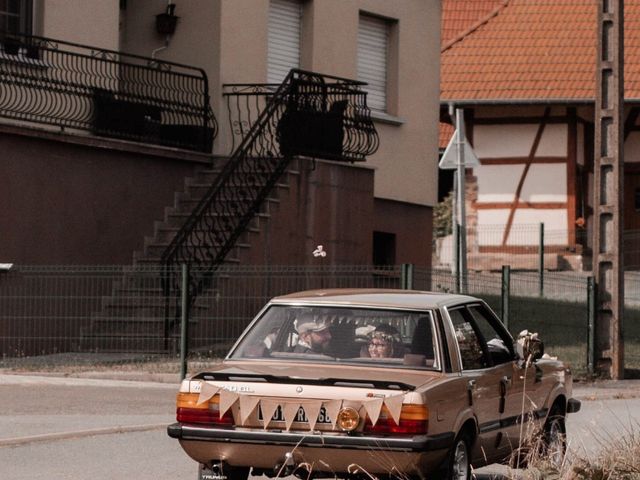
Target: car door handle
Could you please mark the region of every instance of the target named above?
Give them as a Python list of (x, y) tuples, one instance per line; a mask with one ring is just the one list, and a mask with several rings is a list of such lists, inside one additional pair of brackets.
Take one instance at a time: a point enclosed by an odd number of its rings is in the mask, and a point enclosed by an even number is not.
[(468, 389), (471, 390), (475, 390), (476, 386), (476, 380), (469, 380), (468, 383)]
[(512, 379), (511, 376), (505, 376), (507, 375), (503, 376), (501, 380), (502, 384), (506, 387), (510, 387), (512, 383)]

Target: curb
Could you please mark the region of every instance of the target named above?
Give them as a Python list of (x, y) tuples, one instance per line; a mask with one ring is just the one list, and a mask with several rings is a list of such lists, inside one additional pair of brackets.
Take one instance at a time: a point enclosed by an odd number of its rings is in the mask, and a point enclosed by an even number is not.
[(68, 375), (59, 376), (36, 374), (0, 374), (0, 386), (21, 385), (47, 385), (70, 386), (120, 387), (172, 389), (177, 391), (179, 383), (169, 383), (153, 381), (143, 381), (131, 379), (125, 379), (113, 377), (108, 378), (80, 377)]
[(85, 430), (67, 432), (44, 434), (35, 435), (23, 437), (17, 437), (4, 439), (0, 439), (0, 447), (15, 446), (19, 446), (37, 442), (42, 442), (86, 437), (91, 436), (103, 435), (149, 431), (154, 430), (166, 429), (169, 424), (161, 424), (138, 425), (128, 426), (119, 426)]

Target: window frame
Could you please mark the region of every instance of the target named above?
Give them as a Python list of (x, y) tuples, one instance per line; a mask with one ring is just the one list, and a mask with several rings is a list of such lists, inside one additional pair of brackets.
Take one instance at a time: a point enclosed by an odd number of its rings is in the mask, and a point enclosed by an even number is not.
[[(385, 312), (399, 312), (429, 317), (433, 337), (434, 357), (434, 366), (423, 367), (401, 364), (369, 364), (326, 356), (334, 359), (330, 362), (325, 359), (310, 357), (304, 361), (309, 364), (318, 363), (328, 363), (332, 365), (355, 366), (369, 366), (377, 368), (404, 369), (441, 372), (445, 371), (446, 361), (443, 356), (443, 349), (442, 345), (445, 340), (441, 337), (441, 331), (438, 327), (437, 309), (433, 308), (422, 309), (365, 305), (355, 305), (311, 303), (288, 303), (270, 302), (261, 310), (245, 329), (228, 352), (224, 361), (263, 361), (265, 357), (245, 357), (240, 352), (243, 342), (249, 337), (271, 308), (277, 307), (284, 308), (308, 308), (376, 311)], [(287, 329), (280, 332), (275, 342), (279, 342), (293, 331), (289, 329), (290, 323), (286, 320)], [(289, 362), (293, 359), (285, 355), (281, 358), (269, 357), (269, 361), (278, 361)]]
[[(459, 360), (460, 372), (469, 372), (481, 370), (484, 370), (493, 366), (486, 342), (473, 317), (464, 304), (449, 307), (447, 307), (447, 314), (451, 324), (454, 341), (456, 345)], [(455, 334), (456, 329), (451, 314), (453, 311), (459, 311), (464, 319), (471, 327), (475, 335), (481, 350), (484, 362), (484, 366), (478, 368), (470, 369), (464, 368), (462, 352), (459, 342)]]
[[(512, 337), (508, 331), (486, 303), (481, 301), (473, 301), (467, 303), (452, 305), (445, 307), (448, 319), (451, 327), (451, 331), (457, 352), (459, 368), (461, 372), (468, 372), (488, 369), (499, 365), (503, 365), (517, 360), (517, 354), (514, 347), (514, 342)], [(486, 366), (478, 369), (464, 369), (462, 358), (460, 347), (455, 334), (455, 328), (451, 317), (450, 312), (455, 310), (462, 310), (463, 315), (474, 331), (479, 341), (483, 354)], [(480, 329), (470, 307), (479, 307), (486, 313), (487, 320), (503, 341), (511, 354), (511, 359), (507, 362), (495, 364), (489, 350), (486, 338)]]
[[(356, 59), (356, 63), (357, 79), (368, 83), (366, 78), (363, 79), (360, 64), (362, 56), (361, 45), (361, 40), (362, 20), (383, 23), (385, 31), (384, 80), (384, 89), (382, 92), (384, 96), (384, 108), (372, 107), (370, 101), (367, 102), (369, 107), (372, 111), (373, 116), (380, 115), (395, 115), (397, 108), (397, 98), (394, 94), (397, 81), (397, 71), (398, 19), (386, 17), (367, 11), (360, 10), (358, 17)], [(363, 88), (369, 93), (368, 97), (371, 98), (369, 84)]]
[(17, 32), (4, 29), (4, 22), (0, 20), (0, 30), (4, 30), (5, 34), (10, 35), (31, 35), (33, 32), (33, 22), (34, 0), (20, 0), (20, 12), (17, 14), (12, 13), (8, 10), (0, 10), (0, 18), (6, 21), (6, 17), (17, 17), (19, 25)]
[(271, 36), (272, 16), (272, 9), (276, 2), (295, 4), (299, 10), (299, 14), (297, 28), (297, 41), (298, 39), (297, 47), (298, 55), (297, 64), (290, 68), (301, 68), (303, 51), (302, 47), (303, 33), (303, 27), (304, 5), (302, 0), (269, 0), (268, 8), (267, 27), (267, 46), (266, 69), (266, 77), (268, 83), (280, 83), (285, 79), (283, 78), (278, 81), (272, 76), (274, 72), (272, 60), (272, 44), (270, 40)]

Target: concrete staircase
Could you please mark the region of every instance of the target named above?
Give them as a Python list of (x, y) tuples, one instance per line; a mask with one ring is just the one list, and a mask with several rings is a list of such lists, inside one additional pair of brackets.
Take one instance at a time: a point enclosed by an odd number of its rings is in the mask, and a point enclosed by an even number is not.
[[(133, 265), (125, 271), (120, 279), (114, 282), (111, 295), (102, 298), (102, 308), (91, 316), (90, 326), (82, 331), (80, 350), (87, 351), (116, 352), (120, 351), (153, 353), (176, 351), (179, 341), (179, 330), (173, 319), (169, 320), (168, 338), (165, 338), (165, 316), (167, 301), (164, 295), (160, 257), (221, 170), (226, 158), (216, 158), (212, 167), (199, 169), (194, 176), (185, 179), (183, 191), (174, 193), (174, 204), (165, 208), (163, 220), (154, 222), (154, 234), (144, 238), (143, 249), (133, 253)], [(282, 197), (288, 194), (290, 181), (300, 173), (292, 166), (282, 177), (226, 258), (225, 264), (240, 264), (253, 245), (257, 245), (265, 225), (278, 208)], [(196, 318), (206, 315), (207, 310), (216, 307), (210, 303), (215, 296), (209, 292), (197, 298), (192, 306), (190, 328), (196, 327)]]

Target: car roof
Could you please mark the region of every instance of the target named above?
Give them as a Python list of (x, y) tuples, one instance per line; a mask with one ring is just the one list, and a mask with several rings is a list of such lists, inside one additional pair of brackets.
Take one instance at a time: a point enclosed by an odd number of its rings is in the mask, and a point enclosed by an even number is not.
[(389, 289), (323, 289), (298, 292), (273, 298), (270, 303), (277, 304), (298, 304), (352, 306), (365, 307), (415, 309), (419, 310), (437, 308), (479, 300), (477, 298), (465, 295), (424, 291)]

